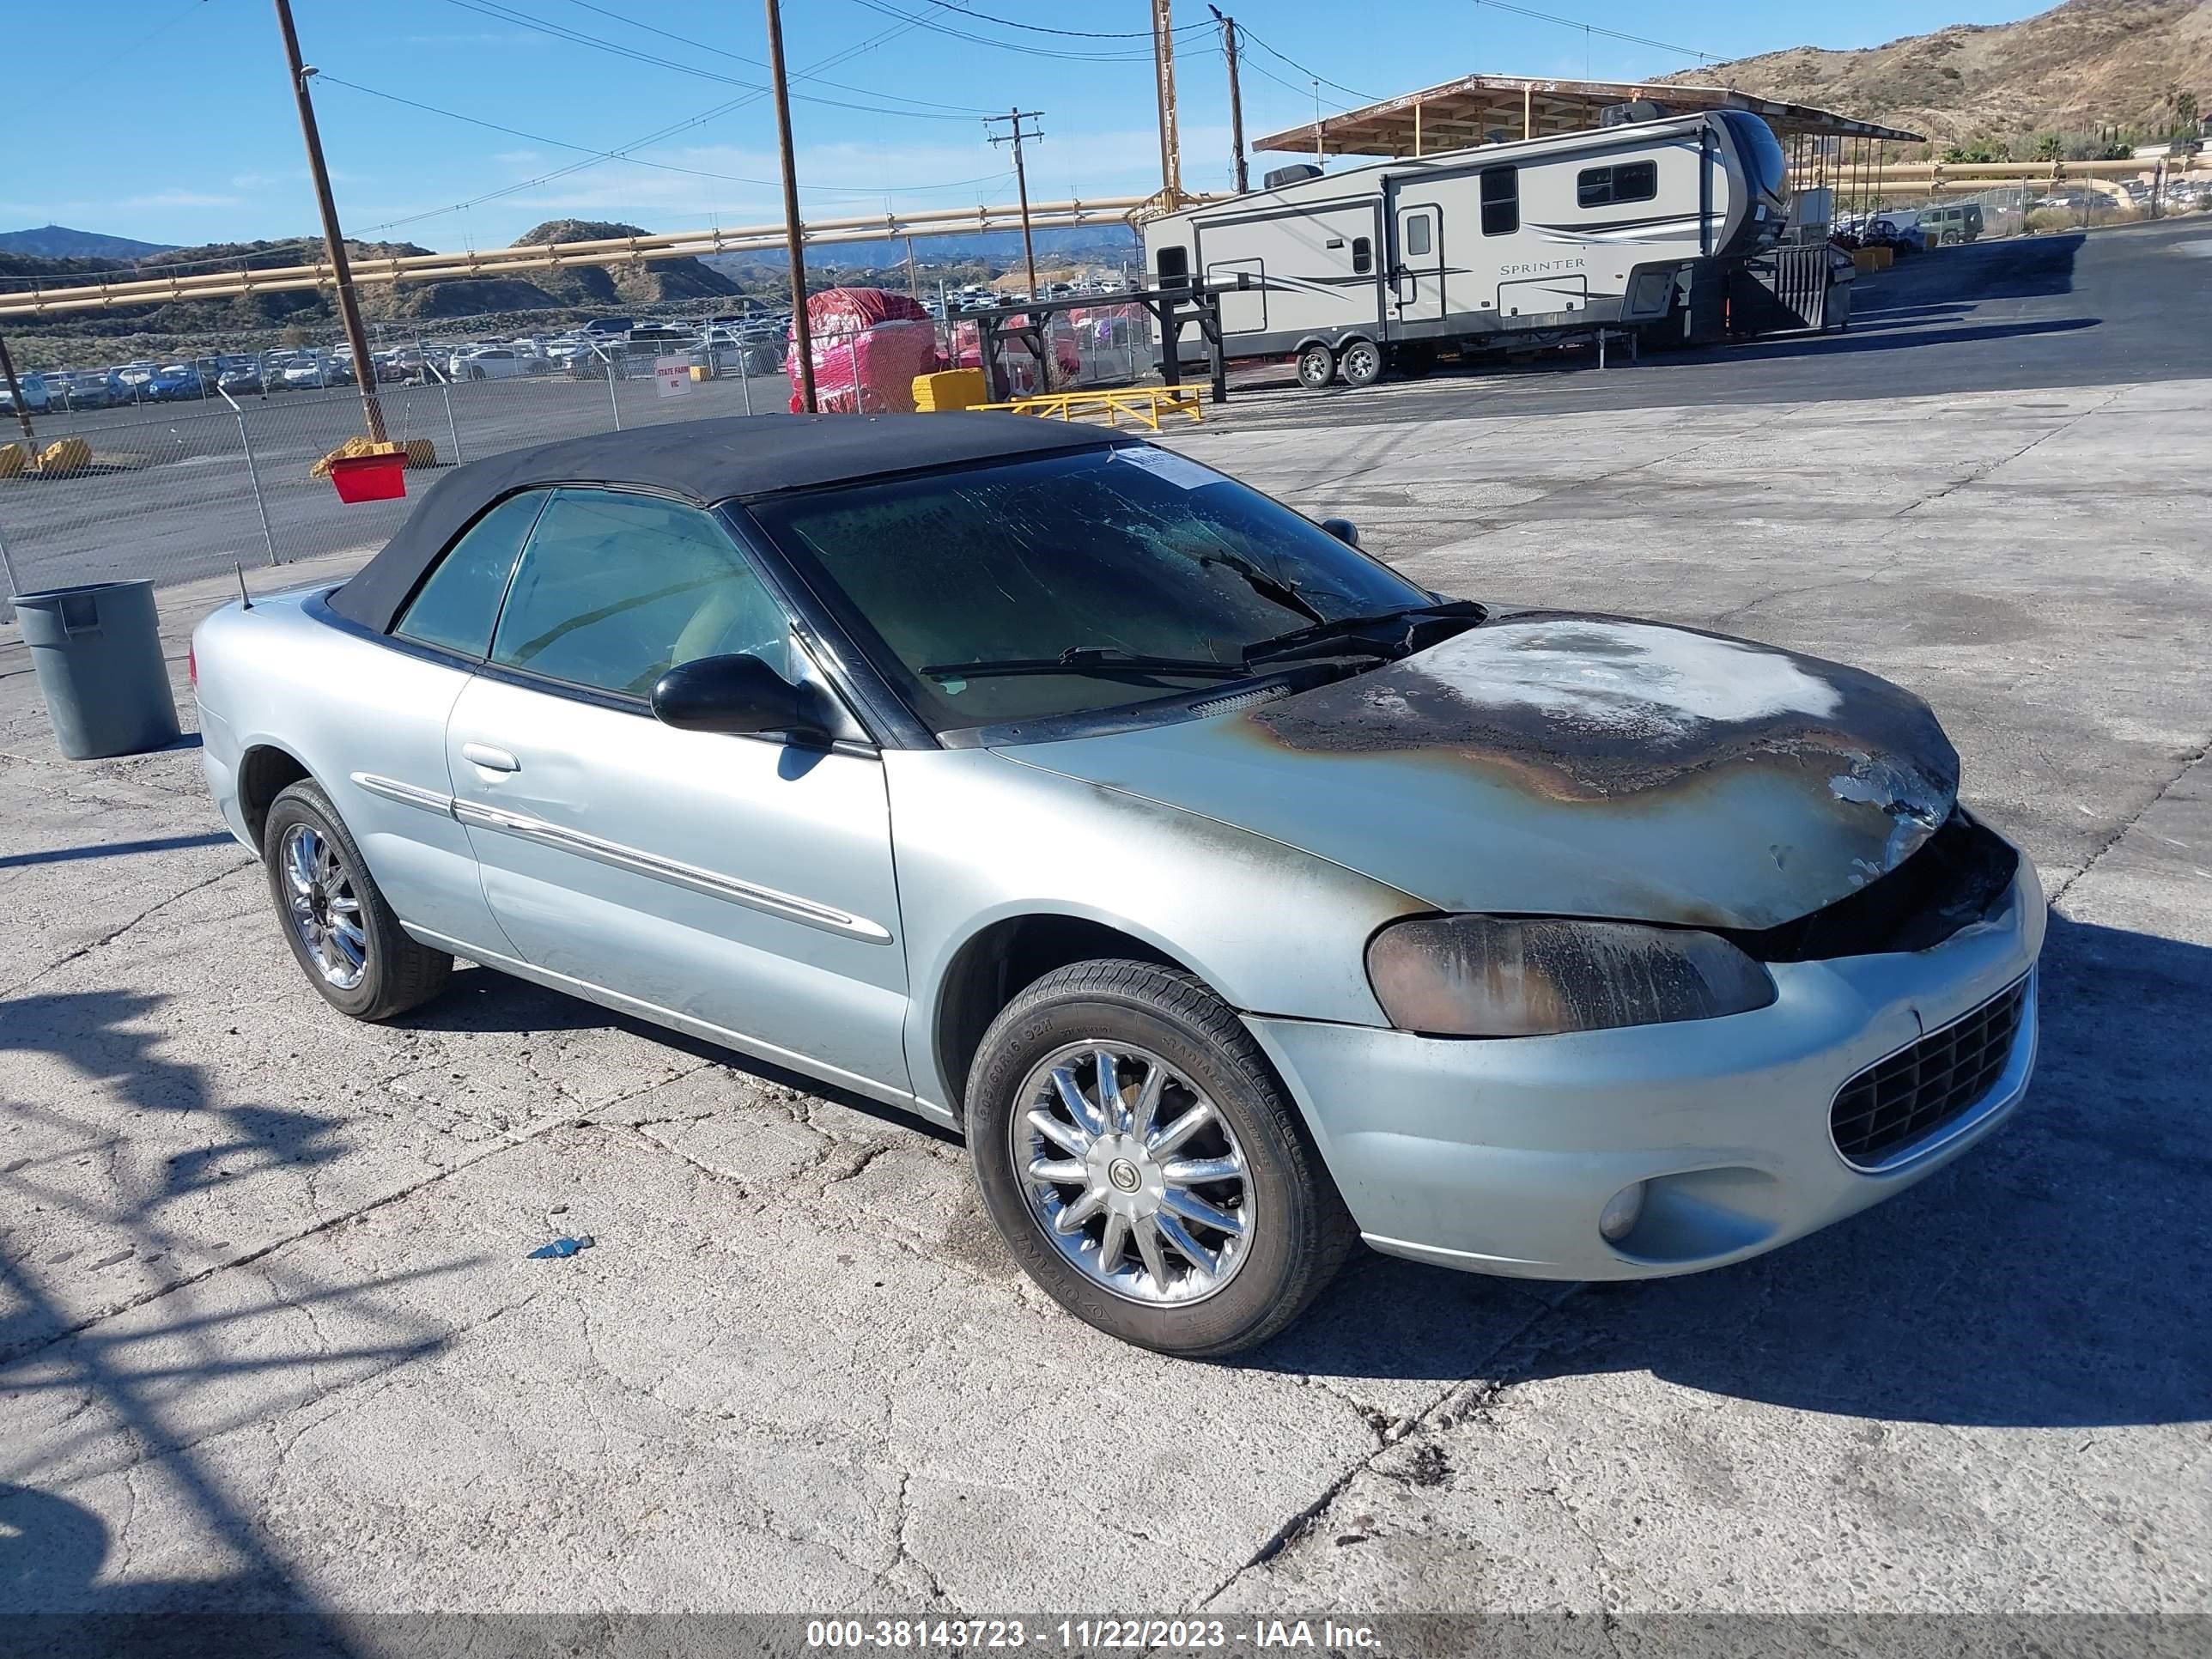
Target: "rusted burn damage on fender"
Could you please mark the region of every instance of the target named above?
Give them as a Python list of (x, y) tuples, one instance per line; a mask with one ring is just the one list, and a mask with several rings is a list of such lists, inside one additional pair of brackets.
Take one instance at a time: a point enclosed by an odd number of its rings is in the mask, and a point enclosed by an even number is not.
[[(1243, 723), (1288, 749), (1313, 754), (1438, 754), (1504, 775), (1526, 791), (1555, 801), (1626, 803), (1650, 792), (1678, 790), (1740, 764), (1774, 769), (1839, 817), (1876, 811), (1894, 818), (1914, 846), (1948, 817), (1960, 781), (1957, 754), (1927, 705), (1911, 694), (1857, 669), (1714, 634), (1589, 613), (1528, 612), (1505, 616), (1403, 661), (1253, 710)], [(1911, 846), (1891, 848), (1893, 866)]]

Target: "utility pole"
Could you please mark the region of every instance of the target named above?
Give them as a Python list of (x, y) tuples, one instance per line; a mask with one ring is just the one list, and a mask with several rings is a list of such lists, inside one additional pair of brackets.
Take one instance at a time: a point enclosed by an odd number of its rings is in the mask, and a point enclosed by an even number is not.
[(1172, 0), (1152, 0), (1153, 27), (1164, 200), (1170, 211), (1180, 204), (1182, 194), (1180, 178), (1178, 130), (1173, 58)]
[(801, 406), (807, 414), (818, 412), (811, 349), (811, 332), (807, 310), (805, 262), (779, 0), (766, 0), (767, 28), (778, 131), (792, 289), (794, 349), (798, 358)]
[(35, 434), (11, 356), (4, 339), (0, 337), (0, 376), (4, 376), (4, 382), (10, 397), (12, 408), (32, 450), (31, 459), (35, 461), (37, 455)]
[(1038, 297), (1029, 203), (1026, 188), (1023, 145), (1025, 139), (1042, 139), (1042, 132), (1032, 131), (1024, 133), (1022, 124), (1025, 119), (1034, 122), (1042, 118), (1042, 112), (1022, 112), (1016, 108), (1006, 117), (986, 118), (987, 129), (1000, 120), (1007, 120), (1011, 126), (1008, 134), (990, 134), (990, 141), (994, 146), (1003, 143), (1012, 143), (1017, 180), (1030, 301), (1035, 302)]
[(316, 191), (341, 319), (352, 351), (356, 383), (361, 393), (368, 438), (379, 444), (387, 441), (376, 383), (375, 368), (370, 357), (354, 290), (349, 258), (331, 191), (307, 82), (318, 71), (303, 64), (289, 0), (275, 0), (313, 181)]
[(1224, 54), (1227, 67), (1231, 131), (1234, 190), (1240, 195), (1249, 191), (1249, 182), (1241, 108), (1241, 94), (1235, 18), (1224, 15), (1217, 6), (1209, 5), (1209, 9), (1221, 27)]
[(919, 301), (918, 283), (912, 236), (905, 238), (906, 263), (909, 285), (909, 297)]

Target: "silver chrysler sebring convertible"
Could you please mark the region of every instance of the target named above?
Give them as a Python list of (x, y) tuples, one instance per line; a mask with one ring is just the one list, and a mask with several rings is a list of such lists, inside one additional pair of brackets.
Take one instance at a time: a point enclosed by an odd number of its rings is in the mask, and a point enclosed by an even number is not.
[(1957, 755), (1922, 701), (1857, 669), (1693, 630), (1600, 615), (1499, 610), (1430, 592), (1360, 552), (1350, 524), (1316, 524), (1184, 456), (1110, 434), (1008, 416), (710, 421), (561, 442), (460, 467), (431, 488), (393, 541), (348, 582), (218, 611), (193, 641), (208, 779), (229, 827), (264, 860), (276, 918), (310, 984), (343, 1014), (386, 1020), (439, 994), (456, 956), (703, 1037), (958, 1129), (994, 1223), (1022, 1265), (1072, 1313), (1132, 1342), (1191, 1357), (1229, 1354), (1297, 1318), (1358, 1239), (1384, 1251), (1481, 1273), (1586, 1280), (1677, 1273), (1743, 1260), (1880, 1201), (1956, 1157), (2023, 1097), (2035, 1051), (2043, 898), (2027, 860), (1958, 804)]

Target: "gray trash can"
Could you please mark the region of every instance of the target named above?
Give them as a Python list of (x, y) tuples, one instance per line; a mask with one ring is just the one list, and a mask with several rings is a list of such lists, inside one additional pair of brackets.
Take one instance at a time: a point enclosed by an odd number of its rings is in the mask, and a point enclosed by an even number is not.
[(15, 596), (14, 602), (61, 751), (66, 758), (87, 759), (160, 749), (177, 740), (180, 729), (159, 637), (158, 614), (150, 580), (92, 584)]

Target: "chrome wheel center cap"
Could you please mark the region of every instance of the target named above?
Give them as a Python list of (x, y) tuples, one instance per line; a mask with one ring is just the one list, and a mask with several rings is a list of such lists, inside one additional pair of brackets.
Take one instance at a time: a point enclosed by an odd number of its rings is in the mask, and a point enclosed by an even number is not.
[(1109, 1166), (1108, 1177), (1111, 1184), (1118, 1190), (1124, 1193), (1134, 1193), (1141, 1184), (1142, 1177), (1135, 1165), (1126, 1158), (1116, 1158)]

